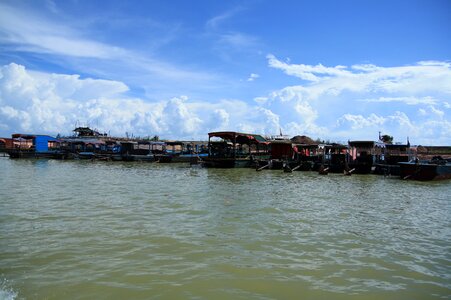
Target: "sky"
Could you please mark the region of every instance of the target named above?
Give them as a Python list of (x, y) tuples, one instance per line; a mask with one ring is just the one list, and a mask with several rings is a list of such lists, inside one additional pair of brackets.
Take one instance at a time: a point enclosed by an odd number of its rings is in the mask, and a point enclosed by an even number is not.
[(114, 136), (158, 136), (163, 139), (206, 140), (211, 131), (236, 131), (266, 135), (306, 135), (314, 139), (345, 143), (349, 140), (377, 140), (379, 132), (393, 136), (395, 142), (419, 145), (451, 145), (451, 1), (445, 0), (343, 0), (339, 1), (269, 0), (214, 1), (200, 0), (105, 1), (87, 0), (31, 0), (15, 1), (1, 0), (0, 5), (0, 136), (7, 137), (14, 133), (70, 135), (75, 126), (89, 126)]

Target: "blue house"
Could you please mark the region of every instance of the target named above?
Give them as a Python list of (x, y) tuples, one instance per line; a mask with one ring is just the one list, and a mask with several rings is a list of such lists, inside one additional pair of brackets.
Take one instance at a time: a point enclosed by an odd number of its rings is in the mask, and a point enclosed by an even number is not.
[(12, 134), (12, 140), (13, 148), (8, 151), (8, 153), (11, 158), (34, 157), (52, 157), (61, 158), (63, 153), (60, 150), (60, 140), (50, 136), (44, 135), (20, 134)]
[(59, 140), (53, 137), (45, 135), (18, 134), (13, 134), (12, 137), (14, 141), (15, 148), (26, 149), (34, 150), (37, 153), (49, 152), (57, 148), (57, 147), (60, 142)]

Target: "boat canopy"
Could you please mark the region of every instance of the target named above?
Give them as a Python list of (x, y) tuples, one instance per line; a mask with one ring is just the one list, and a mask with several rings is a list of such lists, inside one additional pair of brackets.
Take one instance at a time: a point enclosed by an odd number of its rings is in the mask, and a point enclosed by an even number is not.
[(375, 146), (375, 142), (373, 141), (350, 141), (348, 142), (349, 146), (354, 147), (366, 147), (371, 148)]
[(392, 150), (392, 149), (407, 150), (405, 149), (410, 148), (410, 146), (406, 144), (386, 144), (385, 146), (386, 148)]
[(259, 144), (267, 144), (269, 143), (263, 136), (255, 134), (242, 133), (236, 132), (211, 132), (208, 134), (209, 138), (214, 137), (218, 137), (224, 139), (224, 140), (238, 143), (243, 144), (252, 144), (250, 143)]
[(17, 134), (12, 134), (12, 138), (14, 139), (31, 140), (35, 139), (38, 137), (42, 138), (50, 142), (60, 142), (60, 140), (50, 136), (45, 135), (41, 135), (37, 134), (36, 135), (32, 134), (23, 134), (15, 133)]
[(94, 138), (66, 138), (68, 139), (64, 139), (64, 142), (75, 144), (87, 144), (100, 145), (105, 144), (107, 143), (103, 140), (98, 139)]

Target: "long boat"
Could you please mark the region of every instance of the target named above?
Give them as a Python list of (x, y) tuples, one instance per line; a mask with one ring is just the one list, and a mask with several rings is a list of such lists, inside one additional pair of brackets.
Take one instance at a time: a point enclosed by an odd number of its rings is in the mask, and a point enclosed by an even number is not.
[[(269, 144), (265, 138), (260, 135), (227, 131), (227, 132), (209, 132), (208, 149), (208, 156), (203, 159), (203, 166), (207, 167), (220, 168), (251, 167), (255, 165), (256, 161), (265, 158), (269, 158), (268, 145)], [(216, 138), (219, 140), (214, 140)]]
[(45, 135), (27, 134), (12, 134), (12, 147), (4, 150), (6, 152), (7, 152), (10, 158), (51, 158), (62, 159), (66, 157), (66, 153), (60, 149), (60, 145), (61, 141), (53, 137)]
[(451, 160), (449, 159), (445, 160), (438, 156), (428, 161), (422, 161), (416, 160), (408, 162), (399, 162), (400, 168), (400, 175), (401, 179), (408, 179), (424, 181), (434, 180), (451, 179)]
[(195, 164), (200, 161), (207, 156), (206, 147), (204, 152), (202, 149), (202, 144), (193, 142), (175, 141), (166, 141), (166, 147), (165, 154), (167, 155), (168, 159), (162, 162), (184, 163), (188, 163)]

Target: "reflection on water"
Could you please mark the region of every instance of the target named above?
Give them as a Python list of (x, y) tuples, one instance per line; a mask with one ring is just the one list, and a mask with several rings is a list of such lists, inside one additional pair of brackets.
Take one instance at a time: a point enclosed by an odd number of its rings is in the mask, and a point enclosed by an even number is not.
[(0, 287), (0, 298), (51, 299), (268, 299), (321, 298), (348, 299), (352, 298), (401, 299), (449, 298), (451, 294), (450, 207), (451, 182), (418, 183), (374, 176), (322, 176), (308, 172), (256, 171), (249, 169), (220, 170), (192, 168), (180, 165), (70, 161), (0, 159), (0, 279), (9, 282)]

